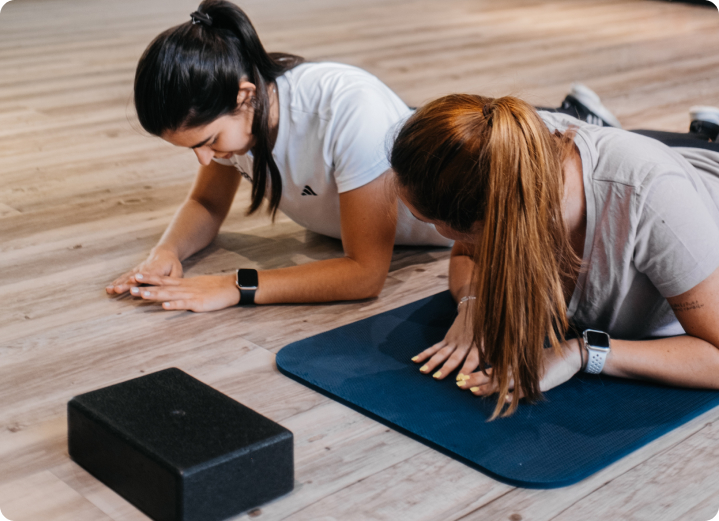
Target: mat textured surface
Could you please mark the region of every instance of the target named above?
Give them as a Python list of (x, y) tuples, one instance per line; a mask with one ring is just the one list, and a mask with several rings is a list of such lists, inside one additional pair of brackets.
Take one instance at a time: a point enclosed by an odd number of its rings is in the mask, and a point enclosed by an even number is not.
[(581, 374), (545, 394), (546, 400), (537, 404), (522, 403), (514, 416), (487, 422), (495, 404), (493, 399), (478, 398), (457, 388), (454, 375), (440, 382), (420, 373), (410, 358), (442, 338), (455, 317), (455, 305), (448, 291), (407, 305), (288, 345), (277, 354), (277, 365), (282, 373), (401, 432), (508, 484), (533, 488), (554, 488), (572, 484), (590, 475), (683, 423), (719, 404), (719, 392), (672, 388), (603, 376)]

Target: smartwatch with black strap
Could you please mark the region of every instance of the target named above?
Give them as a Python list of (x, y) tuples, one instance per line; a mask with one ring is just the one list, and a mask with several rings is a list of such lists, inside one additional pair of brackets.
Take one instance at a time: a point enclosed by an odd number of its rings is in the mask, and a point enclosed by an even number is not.
[(238, 303), (239, 305), (254, 304), (255, 294), (258, 288), (258, 272), (254, 269), (238, 269), (236, 273), (236, 285), (240, 293), (240, 299)]

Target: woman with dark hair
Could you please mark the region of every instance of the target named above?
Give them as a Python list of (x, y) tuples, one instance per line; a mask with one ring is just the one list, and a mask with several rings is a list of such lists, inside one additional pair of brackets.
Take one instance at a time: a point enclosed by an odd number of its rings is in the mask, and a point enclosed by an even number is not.
[(655, 139), (618, 129), (589, 125), (567, 115), (538, 111), (513, 96), (494, 99), (470, 95), (452, 95), (427, 104), (409, 118), (397, 136), (390, 158), (399, 197), (419, 220), (435, 225), (440, 234), (455, 240), (450, 265), (449, 287), (458, 304), (458, 316), (444, 340), (414, 357), (421, 371), (441, 380), (458, 368), (457, 385), (479, 396), (499, 393), (494, 417), (513, 413), (521, 396), (536, 401), (544, 391), (564, 382), (581, 370), (688, 387), (719, 388), (719, 147), (712, 124), (703, 125), (703, 133), (683, 134), (682, 148), (669, 148)]
[[(163, 32), (150, 44), (138, 64), (135, 81), (135, 104), (140, 123), (147, 131), (178, 146), (191, 148), (202, 165), (190, 193), (148, 259), (107, 287), (108, 294), (130, 293), (150, 301), (162, 302), (163, 309), (215, 310), (237, 304), (350, 300), (375, 296), (380, 292), (389, 269), (394, 244), (450, 246), (452, 242), (437, 234), (433, 227), (418, 222), (392, 197), (387, 197), (384, 173), (389, 169), (387, 140), (395, 126), (412, 112), (389, 88), (364, 70), (335, 63), (306, 63), (298, 56), (266, 53), (247, 15), (235, 5), (223, 0), (205, 0), (187, 22)], [(242, 176), (252, 182), (250, 213), (257, 211), (266, 198), (272, 217), (279, 209), (296, 222), (313, 231), (342, 240), (345, 257), (260, 272), (244, 268), (229, 276), (201, 276), (183, 279), (181, 261), (211, 243), (228, 213)]]

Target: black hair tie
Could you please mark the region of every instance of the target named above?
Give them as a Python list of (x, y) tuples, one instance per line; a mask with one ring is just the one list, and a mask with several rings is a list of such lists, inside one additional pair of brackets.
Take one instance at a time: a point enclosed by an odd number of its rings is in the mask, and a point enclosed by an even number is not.
[(208, 27), (212, 27), (212, 18), (208, 15), (198, 10), (190, 14), (193, 24), (203, 24)]

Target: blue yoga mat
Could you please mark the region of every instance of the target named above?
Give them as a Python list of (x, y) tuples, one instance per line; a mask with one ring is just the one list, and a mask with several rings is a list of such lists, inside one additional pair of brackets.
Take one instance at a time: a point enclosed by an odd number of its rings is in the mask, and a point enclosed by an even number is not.
[(522, 402), (514, 416), (487, 422), (493, 410), (496, 398), (479, 398), (457, 388), (454, 375), (440, 382), (420, 373), (410, 358), (443, 338), (456, 315), (455, 305), (448, 291), (419, 301), (286, 346), (277, 355), (277, 365), (282, 373), (366, 415), (508, 484), (532, 488), (554, 488), (572, 484), (590, 475), (667, 432), (719, 404), (719, 392), (675, 388), (603, 376), (580, 374), (564, 384), (545, 393), (546, 401), (534, 404)]

